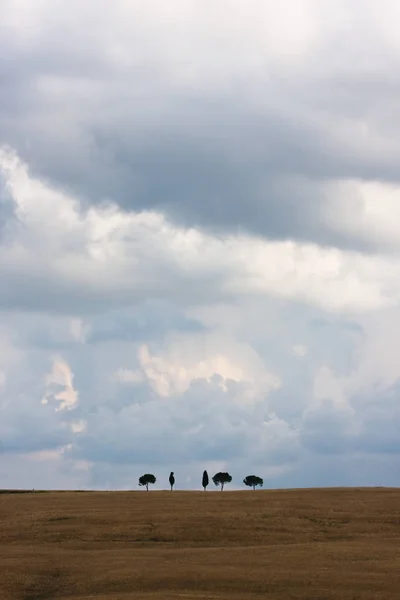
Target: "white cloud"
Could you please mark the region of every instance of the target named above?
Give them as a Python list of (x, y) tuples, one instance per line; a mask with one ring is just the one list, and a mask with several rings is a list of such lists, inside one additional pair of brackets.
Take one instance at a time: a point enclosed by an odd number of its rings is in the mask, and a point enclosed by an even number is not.
[(335, 197), (335, 201), (327, 205), (326, 216), (330, 223), (340, 231), (344, 231), (369, 243), (374, 243), (384, 250), (398, 253), (400, 249), (400, 184), (374, 181), (351, 180), (332, 183), (330, 194)]
[(74, 318), (70, 320), (70, 330), (73, 337), (81, 343), (85, 343), (86, 337), (89, 332), (89, 327), (85, 324), (84, 319)]
[(306, 357), (308, 353), (308, 347), (302, 344), (295, 344), (292, 348), (294, 354), (300, 358), (302, 358)]
[(157, 356), (150, 353), (148, 346), (142, 346), (139, 350), (139, 362), (141, 371), (154, 389), (159, 395), (167, 397), (173, 394), (182, 394), (188, 390), (192, 382), (198, 379), (209, 382), (217, 375), (220, 379), (218, 385), (223, 391), (227, 392), (227, 381), (244, 382), (251, 385), (253, 389), (249, 389), (246, 395), (240, 398), (246, 403), (256, 400), (259, 393), (267, 395), (270, 390), (279, 387), (280, 383), (279, 378), (272, 374), (268, 373), (256, 353), (249, 347), (237, 345), (232, 341), (222, 341), (215, 337), (190, 335), (183, 339), (174, 340), (163, 354)]
[(46, 377), (45, 383), (46, 387), (46, 393), (42, 400), (42, 404), (47, 404), (51, 401), (60, 403), (59, 404), (55, 411), (73, 410), (78, 405), (78, 392), (74, 389), (73, 382), (73, 374), (67, 362), (61, 358), (56, 358), (53, 362), (52, 370)]
[(339, 409), (350, 410), (347, 400), (345, 392), (337, 378), (330, 368), (324, 365), (323, 364), (316, 374), (314, 382), (313, 396), (317, 406), (323, 405), (326, 401), (330, 402)]
[[(2, 252), (3, 272), (8, 281), (7, 288), (2, 290), (3, 302), (17, 302), (13, 288), (19, 289), (28, 278), (37, 288), (36, 294), (47, 295), (50, 284), (91, 297), (97, 302), (133, 302), (146, 297), (175, 297), (177, 302), (194, 304), (206, 285), (213, 283), (212, 293), (217, 296), (265, 295), (300, 300), (334, 311), (370, 310), (396, 304), (400, 298), (400, 286), (397, 275), (400, 265), (400, 259), (382, 256), (365, 256), (359, 253), (292, 242), (275, 242), (242, 235), (212, 236), (194, 228), (186, 229), (175, 226), (160, 213), (146, 212), (124, 214), (115, 207), (92, 208), (85, 215), (80, 213), (77, 201), (56, 191), (30, 176), (26, 168), (12, 155), (4, 151), (0, 158), (0, 162), (13, 195), (21, 225), (15, 229), (13, 238)], [(43, 297), (40, 302), (47, 305)]]
[(113, 375), (113, 379), (119, 382), (131, 384), (136, 384), (141, 383), (144, 379), (143, 374), (138, 370), (132, 370), (123, 368), (119, 368)]
[(83, 420), (78, 420), (80, 421), (75, 421), (71, 422), (71, 429), (74, 434), (81, 433), (85, 433), (87, 429), (87, 422)]

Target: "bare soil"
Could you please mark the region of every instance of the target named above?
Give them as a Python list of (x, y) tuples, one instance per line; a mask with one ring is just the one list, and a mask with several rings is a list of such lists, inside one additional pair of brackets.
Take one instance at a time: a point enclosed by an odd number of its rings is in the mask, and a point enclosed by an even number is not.
[(86, 492), (0, 493), (0, 600), (49, 600), (61, 598), (65, 600), (196, 599), (254, 599), (258, 598), (320, 600), (398, 600), (400, 596), (400, 489), (317, 489), (309, 490), (218, 492)]

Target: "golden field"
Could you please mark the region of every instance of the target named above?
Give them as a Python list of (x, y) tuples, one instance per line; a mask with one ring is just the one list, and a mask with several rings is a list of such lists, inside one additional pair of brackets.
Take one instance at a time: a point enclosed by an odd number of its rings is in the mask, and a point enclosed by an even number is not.
[(327, 599), (354, 600), (368, 599), (395, 600), (400, 599), (400, 489), (323, 489), (272, 491), (174, 492), (145, 491), (125, 492), (66, 492), (0, 493), (0, 600), (48, 600), (61, 598), (65, 600), (192, 599), (286, 599), (323, 600)]

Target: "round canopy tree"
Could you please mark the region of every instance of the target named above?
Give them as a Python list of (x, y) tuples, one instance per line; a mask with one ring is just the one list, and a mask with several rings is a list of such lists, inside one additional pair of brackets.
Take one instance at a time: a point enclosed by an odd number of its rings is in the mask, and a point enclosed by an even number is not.
[(143, 486), (146, 487), (147, 492), (149, 488), (148, 489), (149, 484), (154, 484), (156, 481), (156, 477), (152, 474), (145, 474), (140, 477), (139, 478), (139, 486)]
[(255, 490), (257, 486), (258, 487), (262, 487), (263, 485), (263, 479), (257, 476), (253, 475), (248, 475), (243, 481), (243, 483), (247, 486), (254, 488), (252, 489)]
[(223, 491), (225, 483), (229, 483), (232, 481), (232, 477), (229, 473), (225, 472), (219, 472), (212, 477), (213, 481), (216, 486), (220, 485), (221, 487), (221, 491)]

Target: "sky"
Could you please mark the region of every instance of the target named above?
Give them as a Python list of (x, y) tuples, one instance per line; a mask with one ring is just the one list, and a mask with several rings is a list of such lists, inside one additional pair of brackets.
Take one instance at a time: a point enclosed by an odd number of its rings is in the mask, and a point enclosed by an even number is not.
[(393, 0), (174, 0), (0, 0), (0, 429), (0, 487), (47, 489), (137, 489), (138, 476), (149, 471), (157, 476), (156, 489), (167, 489), (169, 472), (174, 470), (177, 489), (200, 489), (202, 472), (228, 471), (234, 476), (230, 489), (243, 487), (242, 478), (253, 473), (262, 477), (267, 488), (355, 485), (400, 485), (400, 169), (400, 71), (399, 4)]

